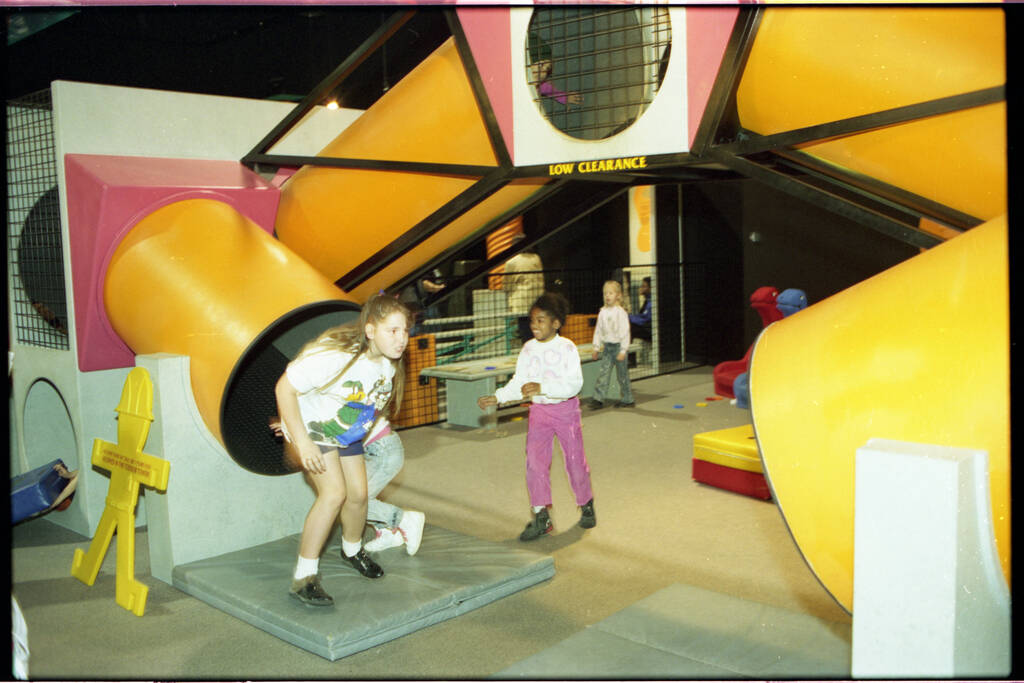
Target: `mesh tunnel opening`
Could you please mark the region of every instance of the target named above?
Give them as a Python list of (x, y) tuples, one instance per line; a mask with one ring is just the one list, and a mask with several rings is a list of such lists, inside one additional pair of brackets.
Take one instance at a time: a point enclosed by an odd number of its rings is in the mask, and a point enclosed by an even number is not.
[(543, 115), (556, 129), (576, 139), (597, 140), (611, 137), (629, 128), (653, 102), (663, 83), (671, 51), (671, 26), (667, 7), (654, 6), (624, 9), (601, 7), (535, 9), (530, 20), (525, 48), (526, 78), (533, 90), (535, 103)]
[(278, 413), (274, 391), (275, 384), (303, 345), (330, 327), (354, 322), (358, 319), (360, 307), (353, 302), (330, 301), (313, 304), (294, 310), (281, 318), (261, 333), (239, 359), (228, 382), (221, 408), (221, 429), (224, 446), (233, 460), (247, 471), (264, 475), (285, 475), (294, 472), (284, 461), (282, 443), (269, 428), (268, 419)]
[(60, 206), (51, 92), (47, 89), (8, 102), (6, 108), (7, 119), (6, 134), (8, 281), (12, 328), (9, 341), (39, 347), (61, 350), (69, 349), (69, 325)]

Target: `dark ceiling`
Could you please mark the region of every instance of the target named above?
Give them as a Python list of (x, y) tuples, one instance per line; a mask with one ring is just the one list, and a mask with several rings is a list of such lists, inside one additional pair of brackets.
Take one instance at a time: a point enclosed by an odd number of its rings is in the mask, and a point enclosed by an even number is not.
[[(251, 98), (297, 99), (306, 95), (400, 8), (390, 7), (255, 6), (190, 6), (47, 8), (6, 8), (6, 100), (45, 89), (55, 79), (103, 84)], [(364, 109), (450, 35), (443, 9), (431, 6), (419, 10), (380, 51), (376, 52), (344, 83), (341, 106)]]

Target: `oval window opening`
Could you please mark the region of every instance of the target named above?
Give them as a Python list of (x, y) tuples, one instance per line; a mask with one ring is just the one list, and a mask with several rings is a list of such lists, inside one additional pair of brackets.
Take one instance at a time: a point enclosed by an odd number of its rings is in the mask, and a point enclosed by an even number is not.
[(536, 104), (545, 118), (558, 130), (576, 139), (597, 140), (611, 137), (627, 129), (641, 116), (656, 96), (662, 84), (670, 55), (671, 29), (667, 7), (643, 7), (619, 9), (600, 7), (568, 7), (534, 9), (527, 33), (526, 46), (526, 77)]

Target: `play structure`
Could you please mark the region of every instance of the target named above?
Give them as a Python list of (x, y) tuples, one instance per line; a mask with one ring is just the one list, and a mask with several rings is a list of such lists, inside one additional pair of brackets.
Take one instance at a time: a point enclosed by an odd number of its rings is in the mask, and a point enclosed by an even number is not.
[[(807, 296), (801, 289), (789, 288), (781, 292), (775, 300), (776, 307), (784, 318), (803, 309), (807, 306)], [(733, 392), (736, 407), (747, 410), (750, 406), (749, 381), (749, 371), (743, 371), (733, 381)]]
[(765, 500), (771, 500), (771, 493), (763, 474), (763, 468), (752, 424), (695, 434), (693, 443), (692, 476), (694, 480), (711, 486)]
[[(694, 435), (692, 475), (694, 481), (765, 500), (772, 498), (765, 476), (752, 424)], [(759, 314), (765, 327), (806, 307), (807, 296), (801, 289), (789, 288), (779, 293), (775, 287), (760, 287), (751, 296), (752, 306)], [(738, 408), (746, 410), (750, 408), (749, 379), (749, 360), (757, 341), (754, 341), (743, 360), (723, 362), (715, 367), (713, 375), (716, 386), (724, 389), (730, 374), (740, 368), (744, 368), (732, 381), (733, 404)]]
[[(716, 365), (713, 371), (715, 393), (723, 397), (734, 398), (733, 384), (738, 376), (748, 371), (750, 356), (753, 350), (753, 344), (751, 344), (743, 358), (736, 360), (724, 361)], [(783, 317), (783, 313), (777, 308), (776, 301), (779, 294), (778, 289), (772, 286), (763, 286), (755, 290), (750, 296), (750, 305), (758, 314), (764, 328)]]
[[(927, 251), (904, 264), (782, 320), (774, 289), (751, 298), (766, 327), (739, 366), (715, 370), (715, 393), (731, 397), (735, 377), (748, 369), (754, 432), (764, 478), (810, 568), (842, 606), (852, 609), (854, 454), (872, 437), (985, 450), (993, 535), (979, 538), (994, 545), (1001, 573), (985, 575), (993, 586), (1010, 575), (1004, 33), (1001, 11), (987, 8), (747, 8), (622, 7), (615, 30), (638, 44), (629, 87), (603, 80), (597, 54), (570, 54), (577, 42), (555, 43), (553, 57), (590, 65), (591, 72), (560, 76), (563, 90), (587, 87), (590, 106), (560, 120), (538, 85), (529, 35), (551, 36), (544, 12), (526, 7), (464, 7), (447, 11), (452, 37), (366, 111), (327, 110), (322, 100), (350, 71), (341, 67), (298, 105), (55, 81), (45, 101), (9, 105), (9, 258), (8, 293), (12, 351), (12, 477), (48, 464), (56, 454), (81, 473), (72, 505), (51, 519), (89, 537), (99, 526), (109, 479), (88, 466), (92, 439), (115, 440), (109, 410), (133, 366), (153, 377), (155, 421), (144, 449), (171, 463), (166, 492), (146, 491), (135, 518), (149, 527), (152, 575), (312, 652), (334, 659), (461, 613), (553, 575), (551, 559), (429, 527), (417, 563), (395, 561), (389, 575), (409, 588), (398, 606), (337, 567), (332, 594), (380, 607), (359, 634), (344, 625), (298, 618), (277, 583), (294, 561), (294, 540), (313, 494), (285, 465), (265, 419), (274, 413), (272, 386), (300, 345), (329, 325), (350, 321), (369, 293), (399, 290), (458, 248), (478, 241), (574, 182), (601, 178), (627, 187), (681, 179), (712, 164), (822, 206)], [(482, 560), (456, 582), (443, 576), (454, 547)], [(356, 61), (388, 40), (409, 14), (400, 11), (352, 57)], [(467, 282), (533, 244), (527, 239), (464, 275)], [(257, 555), (276, 571), (240, 579)], [(584, 33), (590, 14), (570, 10)], [(725, 115), (732, 101), (738, 125)]]
[[(1009, 430), (1008, 279), (1005, 219), (996, 219), (766, 328), (756, 344), (751, 363), (751, 412), (767, 476), (785, 519), (807, 560), (840, 603), (852, 608), (853, 467), (855, 450), (874, 437), (945, 446), (968, 444), (988, 452), (994, 546), (1004, 572), (1009, 571)], [(828, 495), (812, 498), (791, 493), (812, 486), (826, 488)], [(801, 414), (800, 424), (780, 419), (780, 414)], [(800, 372), (792, 372), (791, 360), (800, 356)], [(781, 374), (787, 376), (784, 394), (778, 394)]]

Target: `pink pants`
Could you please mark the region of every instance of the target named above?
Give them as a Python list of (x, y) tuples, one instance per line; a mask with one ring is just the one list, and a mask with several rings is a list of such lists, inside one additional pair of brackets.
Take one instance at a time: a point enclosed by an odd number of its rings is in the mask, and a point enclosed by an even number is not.
[(583, 447), (581, 416), (578, 397), (555, 404), (530, 404), (526, 451), (526, 478), (531, 506), (546, 506), (552, 503), (550, 480), (550, 470), (553, 448), (553, 438), (557, 436), (562, 449), (566, 471), (578, 504), (583, 505), (593, 498), (590, 477), (590, 470)]

